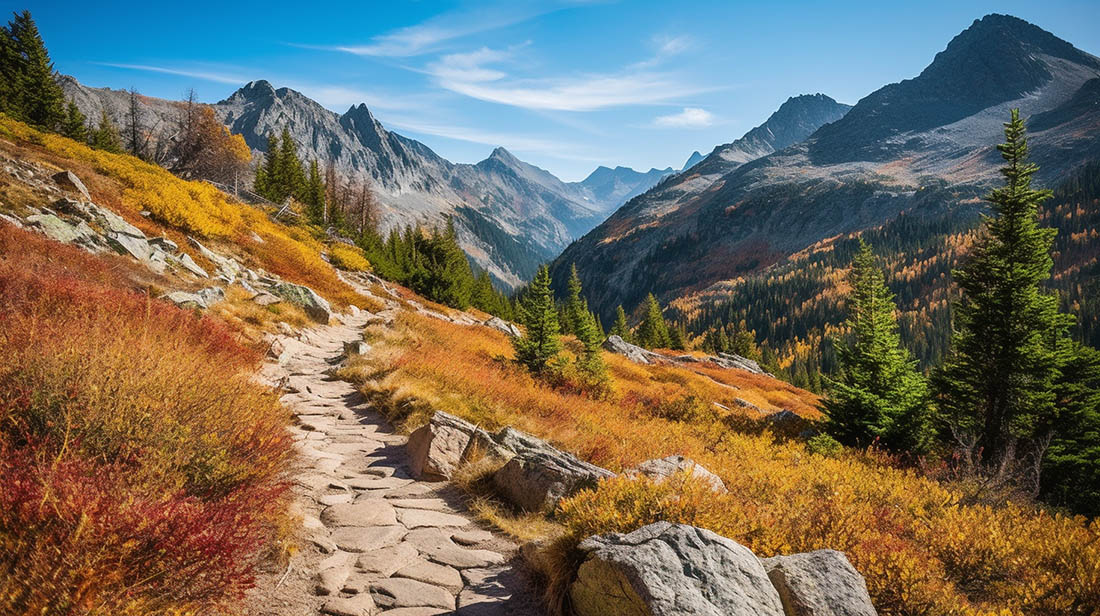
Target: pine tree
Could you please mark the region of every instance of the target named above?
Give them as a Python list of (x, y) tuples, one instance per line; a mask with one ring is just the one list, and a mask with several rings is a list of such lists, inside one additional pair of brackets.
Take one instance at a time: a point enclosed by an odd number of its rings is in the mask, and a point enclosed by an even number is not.
[(543, 264), (538, 270), (533, 280), (522, 297), (519, 307), (519, 320), (525, 328), (525, 335), (512, 339), (517, 360), (534, 373), (543, 373), (562, 348), (559, 334), (559, 327), (551, 286), (551, 279), (548, 267)]
[(623, 307), (620, 304), (616, 309), (616, 317), (609, 332), (609, 336), (618, 336), (628, 343), (632, 341), (631, 331), (629, 327)]
[(305, 183), (305, 176), (301, 162), (297, 155), (297, 149), (288, 128), (284, 126), (281, 134), (279, 150), (277, 176), (278, 193), (280, 198), (276, 200), (280, 202), (289, 197), (299, 197)]
[(92, 131), (89, 137), (89, 143), (94, 148), (113, 153), (122, 153), (122, 148), (121, 141), (117, 127), (110, 118), (107, 113), (106, 109), (101, 111), (101, 117), (97, 128)]
[(570, 276), (567, 283), (568, 294), (564, 309), (564, 318), (562, 322), (563, 333), (570, 334), (578, 334), (588, 312), (582, 296), (582, 285), (575, 264), (571, 265)]
[(10, 30), (11, 23), (7, 26), (0, 26), (0, 111), (16, 118), (22, 117), (19, 109), (18, 90), (21, 61), (15, 47), (15, 41)]
[(37, 27), (28, 10), (15, 15), (7, 29), (6, 54), (15, 61), (14, 78), (8, 86), (11, 90), (9, 94), (10, 110), (17, 119), (48, 130), (55, 130), (65, 118), (65, 100), (63, 91), (55, 78), (53, 65)]
[(310, 160), (309, 172), (301, 200), (307, 205), (310, 218), (315, 222), (319, 224), (323, 222), (325, 207), (325, 199), (326, 189), (316, 160)]
[[(927, 384), (916, 368), (916, 362), (902, 346), (895, 313), (894, 297), (886, 285), (883, 273), (877, 266), (870, 246), (860, 239), (860, 252), (855, 257), (849, 279), (852, 291), (848, 299), (848, 327), (851, 332), (850, 342), (836, 341), (840, 370), (837, 380), (831, 382), (830, 395), (822, 405), (827, 418), (827, 431), (844, 444), (866, 447), (878, 438), (883, 446), (893, 450), (920, 453), (927, 451), (933, 436), (929, 412)], [(813, 386), (813, 379), (807, 371), (807, 386)]]
[(67, 109), (65, 118), (60, 127), (61, 134), (71, 139), (81, 142), (86, 142), (88, 138), (88, 134), (87, 121), (84, 115), (73, 101), (69, 101), (67, 105)]
[(597, 388), (605, 386), (608, 381), (607, 369), (602, 357), (602, 344), (604, 339), (598, 327), (596, 319), (585, 305), (582, 312), (577, 312), (577, 326), (575, 333), (583, 346), (582, 356), (578, 360), (578, 366), (581, 372), (586, 377), (588, 388)]
[(1032, 450), (1040, 439), (1040, 426), (1049, 424), (1057, 411), (1055, 385), (1061, 364), (1066, 363), (1064, 338), (1071, 322), (1067, 315), (1059, 314), (1057, 297), (1041, 287), (1053, 268), (1050, 253), (1056, 230), (1039, 226), (1038, 208), (1051, 192), (1031, 188), (1031, 177), (1039, 167), (1029, 162), (1024, 123), (1015, 108), (1005, 126), (1005, 143), (997, 147), (1007, 164), (1001, 170), (1005, 186), (992, 191), (987, 198), (993, 213), (983, 221), (983, 229), (966, 263), (952, 275), (964, 294), (954, 309), (954, 330), (951, 353), (936, 378), (937, 389), (947, 423), (971, 463), (980, 463), (1001, 478), (1010, 475), (1022, 457), (1039, 453)]
[(1061, 411), (1051, 429), (1053, 437), (1043, 463), (1041, 487), (1041, 495), (1044, 501), (1070, 508), (1076, 513), (1092, 517), (1100, 515), (1100, 351), (1074, 342), (1068, 342), (1071, 348), (1055, 386), (1057, 405)]
[(646, 348), (668, 348), (671, 343), (667, 325), (664, 319), (660, 305), (654, 295), (650, 292), (645, 301), (645, 315), (638, 329), (637, 336), (638, 344)]

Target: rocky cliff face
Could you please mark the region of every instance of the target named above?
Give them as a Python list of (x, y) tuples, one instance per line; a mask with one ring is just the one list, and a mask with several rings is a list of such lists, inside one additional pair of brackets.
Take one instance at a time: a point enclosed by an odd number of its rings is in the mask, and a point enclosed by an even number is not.
[(932, 217), (980, 197), (996, 179), (999, 160), (995, 149), (1010, 108), (1017, 107), (1032, 120), (1032, 156), (1042, 166), (1041, 181), (1049, 183), (1098, 154), (1100, 112), (1097, 103), (1100, 60), (1032, 25), (1012, 17), (992, 15), (977, 21), (953, 40), (917, 78), (889, 85), (869, 95), (845, 114), (836, 109), (830, 121), (796, 108), (778, 110), (772, 119), (737, 142), (721, 147), (688, 170), (633, 200), (566, 251), (556, 262), (556, 274), (576, 262), (593, 304), (606, 316), (619, 302), (629, 308), (651, 291), (667, 300), (772, 266), (828, 237), (881, 226), (906, 212)]
[[(382, 209), (382, 222), (385, 229), (407, 225), (440, 226), (447, 216), (454, 216), (462, 246), (473, 260), (506, 286), (515, 286), (530, 278), (539, 263), (551, 260), (569, 243), (595, 226), (608, 209), (604, 202), (590, 202), (582, 188), (562, 182), (548, 172), (520, 161), (500, 147), (488, 159), (476, 164), (455, 164), (441, 157), (424, 144), (385, 129), (364, 105), (353, 106), (343, 114), (333, 113), (302, 94), (288, 88), (276, 88), (263, 80), (250, 82), (228, 98), (213, 105), (215, 112), (233, 133), (241, 134), (254, 151), (263, 154), (269, 134), (278, 134), (286, 126), (297, 145), (300, 157), (334, 164), (339, 173), (350, 179), (370, 178)], [(120, 125), (126, 124), (130, 95), (125, 91), (85, 87), (67, 76), (61, 80), (67, 95), (91, 118), (98, 118), (102, 108)], [(140, 96), (141, 122), (150, 134), (170, 134), (179, 113), (180, 103)]]
[(627, 167), (618, 166), (613, 169), (605, 166), (600, 166), (581, 182), (572, 184), (580, 193), (585, 202), (598, 211), (609, 213), (634, 197), (647, 191), (664, 178), (674, 173), (673, 168), (660, 169), (652, 168), (647, 172), (643, 173)]

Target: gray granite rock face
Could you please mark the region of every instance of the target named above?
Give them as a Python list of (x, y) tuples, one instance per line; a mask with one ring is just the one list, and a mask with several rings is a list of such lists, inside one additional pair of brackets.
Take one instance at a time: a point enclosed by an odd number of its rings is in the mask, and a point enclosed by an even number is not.
[(636, 363), (643, 364), (652, 364), (659, 360), (659, 355), (633, 344), (627, 342), (617, 335), (612, 335), (603, 344), (604, 349), (623, 356)]
[(574, 609), (579, 616), (783, 616), (783, 605), (764, 568), (752, 552), (734, 541), (696, 527), (659, 522), (626, 534), (613, 534), (591, 537), (580, 544), (580, 550), (587, 554), (569, 591)]
[(302, 308), (310, 318), (322, 324), (327, 324), (331, 318), (332, 310), (328, 302), (309, 287), (285, 282), (281, 282), (271, 286), (271, 292), (289, 302)]
[(843, 553), (833, 550), (819, 550), (817, 551), (762, 559), (762, 563), (779, 594), (789, 616), (877, 616), (869, 595), (864, 578), (854, 568)]
[(569, 453), (558, 450), (544, 441), (518, 431), (507, 428), (495, 437), (497, 443), (514, 451), (516, 455), (494, 474), (493, 483), (499, 493), (521, 509), (534, 512), (552, 510), (558, 502), (582, 489), (595, 487), (599, 480), (614, 476), (612, 472), (581, 460)]

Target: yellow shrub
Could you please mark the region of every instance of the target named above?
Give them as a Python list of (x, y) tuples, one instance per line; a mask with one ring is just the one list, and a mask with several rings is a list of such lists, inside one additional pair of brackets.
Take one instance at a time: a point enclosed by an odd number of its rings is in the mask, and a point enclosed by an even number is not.
[(335, 242), (328, 247), (328, 254), (332, 264), (341, 269), (352, 271), (369, 271), (371, 267), (369, 262), (365, 257), (361, 249), (339, 242)]

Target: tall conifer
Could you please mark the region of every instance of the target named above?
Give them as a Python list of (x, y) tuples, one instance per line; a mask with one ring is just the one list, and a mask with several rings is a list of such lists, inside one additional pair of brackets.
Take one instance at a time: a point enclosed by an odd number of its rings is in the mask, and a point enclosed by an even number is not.
[(550, 363), (558, 354), (561, 349), (559, 330), (558, 317), (551, 288), (551, 279), (548, 267), (543, 264), (538, 270), (533, 280), (522, 297), (519, 307), (519, 318), (526, 330), (524, 335), (513, 339), (517, 360), (533, 372), (538, 373), (544, 372)]
[(650, 292), (645, 301), (645, 313), (642, 322), (639, 326), (637, 333), (638, 344), (646, 348), (667, 348), (671, 346), (671, 339), (660, 305), (654, 295)]

